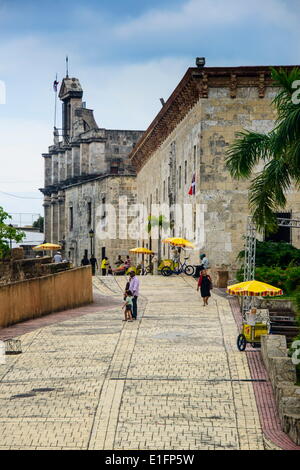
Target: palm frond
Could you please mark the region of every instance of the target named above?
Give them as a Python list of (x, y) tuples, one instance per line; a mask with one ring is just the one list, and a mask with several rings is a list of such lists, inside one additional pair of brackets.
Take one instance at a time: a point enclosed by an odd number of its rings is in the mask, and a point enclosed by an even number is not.
[(280, 208), (286, 207), (286, 192), (289, 188), (291, 183), (290, 172), (289, 166), (284, 157), (277, 159), (273, 159), (267, 164), (262, 172), (253, 180), (249, 190), (249, 203), (252, 214), (257, 226), (260, 231), (266, 229), (271, 232), (277, 228), (276, 216), (274, 214)]
[(300, 186), (300, 139), (299, 139), (292, 145), (291, 145), (287, 151), (287, 159), (289, 163), (289, 169), (292, 180), (293, 179), (297, 186)]
[(289, 73), (283, 69), (277, 69), (271, 68), (272, 73), (272, 77), (274, 84), (280, 87), (280, 89), (273, 101), (273, 102), (278, 112), (278, 116), (280, 120), (284, 116), (286, 112), (286, 108), (291, 102), (292, 95), (296, 91), (293, 87), (294, 82), (300, 79), (300, 68), (295, 68)]
[(272, 146), (273, 136), (270, 134), (262, 134), (249, 131), (244, 131), (237, 134), (237, 138), (229, 148), (226, 153), (226, 167), (234, 179), (246, 179), (250, 177), (255, 166), (261, 159), (264, 160), (268, 159), (272, 154)]
[(287, 111), (286, 116), (278, 122), (275, 132), (277, 137), (278, 149), (280, 148), (282, 149), (290, 145), (294, 145), (300, 138), (300, 105), (296, 105), (290, 104)]

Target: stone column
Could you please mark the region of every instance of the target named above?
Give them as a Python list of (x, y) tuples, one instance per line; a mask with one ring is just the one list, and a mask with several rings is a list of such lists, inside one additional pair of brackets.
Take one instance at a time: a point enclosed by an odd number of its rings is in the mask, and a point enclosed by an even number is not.
[(43, 154), (44, 162), (44, 183), (45, 187), (50, 186), (52, 183), (52, 155), (50, 154)]
[(54, 153), (53, 155), (52, 153), (52, 184), (56, 184), (58, 181), (58, 153)]
[(65, 179), (65, 157), (64, 152), (59, 152), (58, 155), (58, 182), (64, 181)]
[(75, 177), (80, 175), (80, 146), (78, 145), (74, 146), (72, 146), (72, 176)]
[(89, 144), (87, 143), (81, 143), (80, 148), (80, 174), (83, 175), (87, 175), (89, 170)]
[(51, 243), (58, 243), (58, 229), (59, 225), (58, 214), (58, 200), (57, 193), (53, 193), (51, 196), (51, 204), (52, 216), (51, 235)]
[(51, 240), (51, 232), (52, 220), (51, 201), (51, 197), (47, 196), (44, 196), (44, 205), (43, 203), (44, 209), (44, 238), (46, 242), (50, 242)]
[(71, 148), (67, 148), (65, 151), (65, 173), (66, 179), (71, 179), (72, 177), (72, 150)]
[(59, 191), (58, 196), (58, 219), (59, 223), (58, 230), (58, 242), (62, 244), (62, 249), (65, 255), (65, 248), (66, 228), (66, 224), (65, 215), (66, 211), (65, 206), (65, 195), (64, 191)]
[(65, 224), (65, 195), (64, 191), (59, 191), (58, 196), (58, 239), (59, 243), (63, 241), (65, 238), (66, 229)]

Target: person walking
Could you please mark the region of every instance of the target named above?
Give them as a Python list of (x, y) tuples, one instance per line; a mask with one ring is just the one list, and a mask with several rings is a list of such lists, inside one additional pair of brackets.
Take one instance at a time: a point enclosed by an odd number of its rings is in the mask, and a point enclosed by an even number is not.
[(203, 300), (203, 306), (207, 306), (209, 297), (211, 297), (212, 281), (206, 270), (203, 270), (200, 277), (198, 282), (197, 291), (201, 290), (201, 296)]
[(139, 293), (139, 280), (134, 271), (132, 271), (128, 274), (130, 275), (130, 280), (129, 289), (132, 293), (133, 297), (133, 306), (132, 317), (135, 321), (137, 318), (137, 304)]
[(95, 254), (92, 254), (90, 259), (90, 263), (92, 267), (92, 275), (95, 276), (96, 272), (96, 267), (98, 270), (98, 264), (97, 260), (94, 255)]
[(109, 262), (107, 257), (105, 256), (102, 261), (101, 266), (102, 272), (102, 276), (106, 276), (108, 267), (109, 266)]

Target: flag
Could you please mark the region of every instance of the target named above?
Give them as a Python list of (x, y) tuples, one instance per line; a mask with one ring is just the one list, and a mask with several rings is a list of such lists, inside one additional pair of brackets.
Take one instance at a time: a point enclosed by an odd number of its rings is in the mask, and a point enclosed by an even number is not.
[(195, 185), (196, 187), (195, 178), (195, 174), (194, 174), (192, 179), (192, 183), (188, 194), (191, 195), (195, 195), (195, 191), (196, 193), (195, 188), (196, 190)]
[(53, 83), (53, 88), (55, 92), (57, 92), (57, 88), (59, 83), (56, 79)]

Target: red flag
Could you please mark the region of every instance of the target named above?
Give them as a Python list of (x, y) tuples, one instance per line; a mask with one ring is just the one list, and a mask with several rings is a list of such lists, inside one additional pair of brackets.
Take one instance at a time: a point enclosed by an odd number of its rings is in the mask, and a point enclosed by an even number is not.
[(195, 180), (195, 175), (194, 173), (191, 186), (188, 194), (191, 195), (195, 195), (195, 191), (196, 193), (195, 188), (196, 185)]

